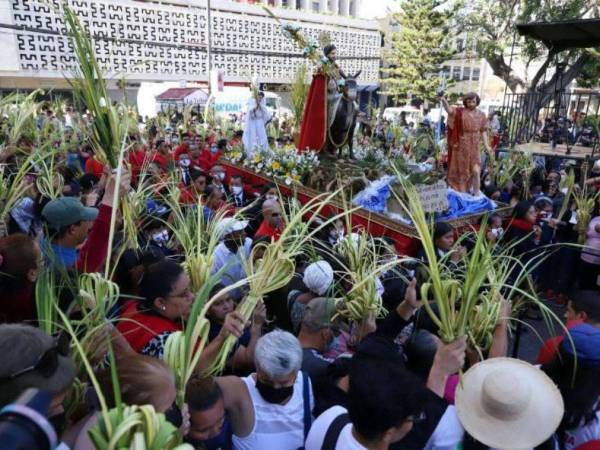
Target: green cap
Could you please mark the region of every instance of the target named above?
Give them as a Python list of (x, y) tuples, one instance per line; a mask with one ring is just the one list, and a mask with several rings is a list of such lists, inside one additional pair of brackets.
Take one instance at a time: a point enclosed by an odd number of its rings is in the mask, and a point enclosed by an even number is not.
[(58, 229), (74, 224), (80, 221), (94, 221), (98, 214), (97, 208), (84, 207), (80, 200), (74, 197), (62, 197), (49, 201), (42, 210), (42, 215), (46, 220), (51, 228)]
[(315, 331), (333, 326), (332, 320), (337, 311), (335, 299), (320, 297), (312, 300), (306, 306), (302, 320), (302, 325), (310, 329)]

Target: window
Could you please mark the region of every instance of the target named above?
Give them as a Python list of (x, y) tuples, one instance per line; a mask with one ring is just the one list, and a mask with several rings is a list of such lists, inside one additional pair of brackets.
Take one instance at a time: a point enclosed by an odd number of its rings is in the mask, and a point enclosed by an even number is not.
[(452, 78), (455, 80), (460, 80), (461, 76), (461, 67), (457, 66), (452, 68)]
[(446, 79), (450, 78), (451, 76), (451, 67), (449, 66), (443, 66), (442, 69), (443, 74), (444, 74)]
[(471, 70), (471, 68), (469, 67), (464, 67), (463, 70), (462, 80), (465, 81), (466, 81), (470, 80)]
[(313, 1), (312, 4), (312, 10), (315, 12), (319, 12), (319, 3), (321, 3), (317, 1)]
[(456, 47), (459, 52), (463, 52), (465, 49), (465, 42), (463, 39), (459, 38), (456, 42)]
[(477, 81), (480, 79), (480, 69), (478, 68), (473, 68), (472, 73), (472, 80)]

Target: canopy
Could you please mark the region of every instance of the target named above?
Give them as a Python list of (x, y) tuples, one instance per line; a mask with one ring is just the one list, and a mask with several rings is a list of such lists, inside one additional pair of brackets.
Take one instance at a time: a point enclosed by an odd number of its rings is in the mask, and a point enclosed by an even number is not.
[(527, 36), (544, 43), (547, 48), (559, 51), (571, 48), (587, 48), (600, 46), (600, 19), (582, 19), (577, 20), (554, 22), (536, 22), (517, 25), (517, 29), (520, 35)]

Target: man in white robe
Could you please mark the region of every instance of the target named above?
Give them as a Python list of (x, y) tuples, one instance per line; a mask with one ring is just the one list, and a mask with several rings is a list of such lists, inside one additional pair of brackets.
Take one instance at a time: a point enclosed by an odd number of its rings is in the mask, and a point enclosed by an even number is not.
[(273, 115), (267, 108), (263, 92), (259, 92), (259, 105), (254, 97), (250, 98), (248, 104), (248, 108), (245, 119), (245, 124), (243, 136), (243, 142), (246, 154), (251, 157), (258, 149), (264, 148), (268, 148), (268, 138), (266, 130), (266, 125), (272, 120)]

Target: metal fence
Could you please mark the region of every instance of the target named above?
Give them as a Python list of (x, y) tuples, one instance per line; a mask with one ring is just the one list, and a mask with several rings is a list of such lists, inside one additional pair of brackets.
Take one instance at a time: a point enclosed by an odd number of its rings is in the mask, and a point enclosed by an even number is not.
[(553, 147), (565, 145), (568, 153), (574, 145), (589, 147), (594, 153), (599, 150), (600, 114), (600, 93), (594, 92), (567, 92), (547, 93), (538, 92), (524, 93), (506, 93), (502, 109), (502, 145), (508, 147), (531, 142), (540, 142), (549, 144)]

